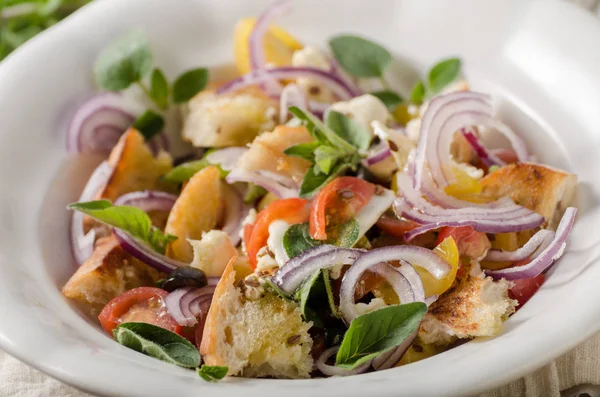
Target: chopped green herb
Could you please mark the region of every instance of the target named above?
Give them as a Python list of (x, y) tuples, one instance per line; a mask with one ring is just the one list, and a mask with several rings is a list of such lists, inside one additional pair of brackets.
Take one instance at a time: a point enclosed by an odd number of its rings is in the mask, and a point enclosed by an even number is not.
[(392, 56), (387, 50), (378, 44), (358, 36), (346, 35), (333, 37), (329, 42), (329, 44), (336, 59), (342, 68), (352, 76), (363, 78), (372, 77), (381, 77), (392, 62)]
[(369, 148), (371, 140), (371, 136), (369, 132), (365, 130), (363, 126), (339, 112), (335, 111), (329, 111), (327, 115), (326, 126), (328, 127), (347, 142), (357, 149), (363, 151)]
[(208, 69), (204, 68), (198, 68), (185, 72), (176, 79), (173, 85), (173, 103), (180, 103), (185, 102), (193, 98), (198, 93), (203, 90), (208, 82)]
[(208, 382), (214, 382), (218, 381), (222, 379), (227, 375), (228, 371), (228, 366), (214, 366), (202, 365), (202, 367), (198, 369), (198, 373), (200, 377), (204, 380)]
[(435, 65), (429, 72), (428, 77), (428, 95), (432, 96), (439, 93), (447, 86), (456, 80), (460, 76), (461, 68), (461, 60), (457, 58), (450, 58), (441, 61)]
[(415, 104), (418, 105), (422, 104), (423, 101), (425, 97), (425, 87), (422, 81), (418, 81), (414, 87), (411, 93), (410, 101)]
[(163, 130), (164, 126), (164, 120), (162, 116), (149, 109), (135, 120), (132, 126), (140, 132), (145, 138), (147, 140), (151, 139), (155, 135)]
[(160, 108), (165, 109), (168, 107), (169, 101), (169, 85), (167, 80), (163, 73), (159, 68), (155, 68), (152, 73), (151, 77), (150, 96), (151, 98)]
[(385, 104), (389, 111), (393, 111), (397, 106), (401, 104), (403, 100), (398, 94), (393, 91), (388, 90), (378, 91), (369, 93), (379, 99)]

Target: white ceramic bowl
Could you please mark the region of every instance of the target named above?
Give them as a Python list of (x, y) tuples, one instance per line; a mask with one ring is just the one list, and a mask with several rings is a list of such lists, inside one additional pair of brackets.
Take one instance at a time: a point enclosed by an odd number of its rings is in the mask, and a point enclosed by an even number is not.
[[(90, 169), (68, 167), (61, 117), (71, 104), (94, 91), (91, 69), (95, 56), (112, 38), (138, 25), (150, 35), (156, 61), (172, 77), (186, 68), (202, 65), (213, 66), (232, 61), (232, 28), (239, 17), (257, 14), (267, 3), (263, 1), (233, 0), (105, 0), (97, 1), (25, 45), (0, 65), (0, 347), (36, 368), (76, 387), (103, 395), (154, 396), (288, 396), (420, 396), (472, 394), (499, 385), (531, 372), (600, 330), (600, 265), (599, 202), (600, 176), (600, 51), (600, 27), (592, 17), (562, 2), (537, 1), (423, 0), (416, 1), (308, 0), (297, 2), (295, 11), (281, 23), (304, 41), (322, 45), (333, 32), (360, 32), (386, 44), (404, 62), (422, 71), (440, 57), (459, 54), (463, 59), (469, 79), (475, 89), (490, 91), (499, 98), (499, 110), (507, 122), (525, 135), (530, 145), (546, 162), (569, 169), (580, 176), (578, 200), (580, 214), (567, 252), (537, 295), (506, 323), (505, 333), (493, 339), (472, 341), (448, 352), (405, 367), (353, 377), (296, 381), (231, 379), (218, 384), (206, 384), (193, 373), (144, 356), (116, 344), (94, 324), (79, 315), (61, 295), (59, 289), (73, 271), (67, 236), (68, 215), (63, 204), (75, 200)], [(407, 73), (399, 84), (406, 90), (414, 80), (414, 73)]]

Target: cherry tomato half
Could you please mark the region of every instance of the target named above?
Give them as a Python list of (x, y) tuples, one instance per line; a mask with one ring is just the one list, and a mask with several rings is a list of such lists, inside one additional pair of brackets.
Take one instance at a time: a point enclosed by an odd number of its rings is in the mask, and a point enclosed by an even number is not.
[(459, 253), (462, 256), (468, 256), (475, 259), (480, 258), (491, 246), (489, 239), (485, 233), (475, 231), (471, 226), (462, 226), (460, 227), (445, 227), (441, 228), (436, 241), (436, 245), (438, 245), (447, 237), (453, 237), (458, 247)]
[(250, 234), (248, 227), (248, 233), (244, 229), (244, 234), (250, 236), (246, 243), (246, 250), (251, 264), (255, 269), (257, 262), (256, 255), (260, 249), (266, 245), (269, 235), (269, 225), (276, 220), (283, 220), (291, 224), (307, 222), (309, 213), (308, 201), (303, 199), (294, 198), (278, 200), (273, 202), (258, 214), (256, 221)]
[(395, 237), (403, 238), (404, 234), (415, 228), (420, 226), (420, 224), (416, 222), (410, 220), (404, 219), (399, 219), (394, 216), (384, 215), (377, 220), (376, 226), (386, 233)]
[(341, 224), (345, 222), (359, 211), (364, 205), (368, 203), (375, 192), (375, 185), (355, 177), (340, 177), (335, 179), (322, 188), (314, 200), (310, 216), (310, 233), (313, 238), (319, 240), (323, 240), (327, 239), (326, 229), (328, 225), (328, 219), (335, 219), (336, 223)]
[(126, 322), (143, 322), (155, 325), (176, 333), (181, 334), (182, 328), (172, 317), (167, 311), (164, 302), (168, 292), (159, 288), (151, 287), (140, 287), (127, 291), (111, 300), (102, 310), (98, 317), (102, 326), (111, 336), (113, 331), (119, 324)]
[(543, 273), (535, 277), (523, 279), (513, 280), (514, 285), (509, 291), (509, 298), (516, 299), (519, 303), (519, 308), (523, 305), (533, 296), (545, 281), (545, 277)]

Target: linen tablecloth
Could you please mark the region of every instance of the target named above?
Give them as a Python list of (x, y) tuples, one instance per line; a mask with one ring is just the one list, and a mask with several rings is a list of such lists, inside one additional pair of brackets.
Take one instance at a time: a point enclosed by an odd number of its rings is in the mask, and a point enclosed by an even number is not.
[[(558, 359), (533, 373), (499, 388), (483, 393), (479, 397), (600, 397), (600, 350), (600, 332), (593, 337)], [(0, 350), (0, 397), (94, 397), (89, 394), (80, 391), (51, 378), (24, 364)], [(567, 0), (589, 10), (600, 17), (600, 0)]]

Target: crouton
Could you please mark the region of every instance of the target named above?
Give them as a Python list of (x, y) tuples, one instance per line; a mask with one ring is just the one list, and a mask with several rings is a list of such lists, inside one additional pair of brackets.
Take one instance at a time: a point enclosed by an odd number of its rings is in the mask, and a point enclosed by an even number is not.
[(278, 114), (278, 104), (254, 87), (229, 94), (219, 95), (213, 90), (205, 90), (200, 93), (190, 100), (183, 112), (184, 119), (182, 133), (182, 138), (197, 147), (215, 147), (242, 146), (248, 144), (261, 132), (271, 130), (275, 125), (274, 119)]
[(237, 256), (238, 252), (232, 243), (228, 234), (219, 230), (212, 230), (203, 234), (201, 240), (188, 240), (193, 248), (193, 260), (190, 266), (200, 269), (209, 277), (220, 277), (231, 258)]
[(229, 368), (228, 374), (249, 377), (308, 378), (313, 368), (313, 360), (311, 352), (313, 342), (308, 332), (312, 324), (303, 322), (300, 309), (294, 302), (284, 300), (278, 296), (268, 293), (256, 300), (245, 300), (240, 290), (235, 287), (235, 273), (232, 259), (225, 270), (224, 274), (216, 288), (211, 307), (208, 313), (200, 350), (205, 364), (225, 366)]
[(130, 289), (142, 286), (152, 285), (165, 275), (134, 258), (124, 251), (115, 237), (112, 235), (98, 240), (92, 256), (77, 269), (62, 289), (64, 296), (73, 300), (81, 310), (92, 316), (97, 316), (104, 306), (112, 299)]
[(497, 199), (506, 195), (519, 204), (542, 215), (547, 220), (544, 225), (554, 229), (557, 225), (564, 211), (571, 203), (575, 192), (577, 181), (576, 175), (547, 166), (529, 163), (515, 163), (503, 167), (489, 174), (480, 181), (483, 189), (482, 194), (485, 198)]
[(447, 345), (455, 340), (480, 336), (493, 336), (501, 333), (503, 321), (514, 312), (517, 301), (510, 299), (508, 293), (511, 283), (505, 280), (495, 281), (491, 278), (484, 275), (477, 263), (473, 261), (473, 265), (465, 265), (460, 270), (454, 285), (429, 307), (429, 311), (424, 318), (419, 331), (419, 337), (425, 344)]
[(215, 166), (205, 168), (193, 175), (183, 189), (175, 203), (169, 215), (165, 229), (165, 232), (179, 237), (167, 247), (167, 256), (189, 264), (193, 258), (193, 249), (187, 239), (200, 239), (205, 232), (215, 229), (222, 217), (223, 209), (223, 201), (222, 184), (219, 169)]
[(290, 177), (297, 182), (301, 182), (311, 163), (301, 158), (285, 155), (284, 150), (289, 147), (297, 144), (310, 142), (313, 140), (305, 127), (296, 127), (278, 126), (272, 132), (264, 133), (255, 139), (250, 146), (250, 148), (239, 160), (237, 166), (242, 169), (248, 171), (264, 170), (278, 173), (284, 176)]

